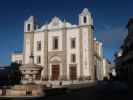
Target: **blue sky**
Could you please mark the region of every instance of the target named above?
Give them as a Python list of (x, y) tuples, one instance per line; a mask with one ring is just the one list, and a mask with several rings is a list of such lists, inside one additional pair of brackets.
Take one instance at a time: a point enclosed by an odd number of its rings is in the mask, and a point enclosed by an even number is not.
[(93, 14), (94, 18), (95, 32), (94, 34), (97, 39), (98, 40), (102, 42), (103, 42), (104, 51), (104, 55), (109, 59), (111, 60), (112, 59), (114, 54), (120, 47), (122, 43), (122, 40), (126, 37), (127, 33), (127, 31), (125, 27), (129, 18), (133, 16), (133, 8), (132, 3), (133, 5), (133, 0), (1, 0), (0, 5), (0, 63), (5, 64), (9, 64), (10, 62), (10, 56), (13, 51), (22, 50), (23, 48), (23, 24), (26, 19), (31, 15), (34, 15), (37, 19), (38, 21), (41, 25), (45, 23), (50, 21), (52, 17), (57, 16), (58, 16), (63, 20), (64, 18), (74, 24), (78, 24), (78, 15), (82, 10), (84, 8), (88, 8)]

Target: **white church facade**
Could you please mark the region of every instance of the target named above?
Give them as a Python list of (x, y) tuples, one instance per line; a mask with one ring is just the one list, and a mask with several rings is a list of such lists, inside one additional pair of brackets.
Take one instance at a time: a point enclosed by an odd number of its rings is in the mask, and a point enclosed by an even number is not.
[[(45, 80), (77, 80), (81, 79), (88, 80), (95, 80), (96, 75), (95, 74), (95, 68), (97, 67), (94, 67), (95, 63), (94, 59), (97, 59), (94, 55), (94, 42), (93, 30), (94, 32), (93, 19), (92, 14), (85, 8), (79, 15), (79, 24), (77, 25), (73, 25), (70, 23), (66, 21), (61, 21), (58, 17), (54, 17), (48, 24), (46, 24), (39, 28), (37, 22), (33, 16), (30, 17), (25, 21), (24, 26), (24, 44), (23, 53), (19, 54), (12, 54), (12, 62), (22, 62), (20, 63), (24, 65), (30, 63), (30, 58), (32, 55), (33, 59), (33, 63), (42, 67), (43, 74), (42, 75), (40, 71), (41, 77)], [(98, 50), (99, 55), (98, 55), (101, 59), (103, 58), (102, 49), (102, 45)], [(31, 69), (27, 74), (29, 73), (29, 76), (27, 75), (23, 75), (23, 82), (26, 78), (26, 77), (30, 77), (30, 73), (34, 71)], [(102, 69), (102, 60), (101, 62), (98, 66)]]

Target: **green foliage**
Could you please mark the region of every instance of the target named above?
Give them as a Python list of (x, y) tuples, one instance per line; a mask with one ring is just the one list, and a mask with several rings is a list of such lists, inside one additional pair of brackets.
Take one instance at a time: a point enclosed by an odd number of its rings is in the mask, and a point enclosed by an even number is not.
[(11, 63), (10, 67), (9, 65), (9, 70), (10, 70), (8, 75), (8, 79), (10, 83), (10, 85), (12, 85), (19, 84), (21, 79), (21, 73), (19, 69), (19, 67), (22, 65), (15, 63)]

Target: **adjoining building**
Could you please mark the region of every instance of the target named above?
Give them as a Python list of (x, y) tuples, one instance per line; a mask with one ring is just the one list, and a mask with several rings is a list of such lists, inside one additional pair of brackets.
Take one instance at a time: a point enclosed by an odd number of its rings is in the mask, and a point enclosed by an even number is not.
[(96, 39), (95, 37), (94, 39), (94, 68), (95, 72), (94, 70), (95, 74), (95, 80), (102, 80), (106, 78), (107, 79), (111, 78), (109, 77), (109, 73), (112, 73), (110, 72), (111, 70), (112, 65), (110, 61), (103, 56), (103, 44), (97, 40)]
[(95, 80), (103, 80), (103, 50), (102, 43), (96, 40), (96, 38), (94, 38), (94, 49), (93, 47), (94, 51), (94, 68), (95, 72), (94, 70), (95, 74)]
[(111, 64), (111, 63), (108, 59), (104, 58), (103, 59), (103, 79), (110, 79), (110, 74), (113, 74), (115, 77), (115, 73), (113, 69), (113, 64)]
[[(79, 23), (78, 25), (74, 25), (69, 22), (65, 21), (66, 20), (63, 21), (57, 17), (55, 17), (47, 24), (46, 24), (39, 28), (36, 19), (32, 16), (31, 16), (25, 21), (24, 26), (24, 44), (23, 53), (19, 54), (14, 54), (12, 55), (12, 59), (13, 63), (15, 61), (22, 60), (22, 64), (29, 64), (31, 59), (30, 60), (31, 56), (34, 64), (42, 66), (42, 72), (40, 72), (42, 81), (43, 80), (50, 80), (54, 81), (59, 80), (89, 80), (102, 79), (102, 73), (103, 73), (102, 69), (103, 56), (102, 43), (101, 43), (94, 41), (93, 32), (94, 31), (93, 18), (91, 13), (86, 7), (79, 15)], [(23, 66), (23, 71), (29, 70)], [(22, 78), (24, 82), (26, 78)], [(94, 45), (99, 45), (95, 47), (94, 46)], [(32, 69), (28, 71), (33, 71)]]
[(130, 76), (132, 75), (133, 71), (133, 67), (132, 69), (133, 63), (133, 18), (131, 18), (131, 20), (130, 18), (127, 26), (128, 32), (128, 34), (126, 38), (125, 38), (123, 43), (118, 53), (115, 54), (115, 58), (116, 56), (115, 61), (116, 69), (118, 78), (122, 80), (126, 81), (130, 80), (130, 77), (127, 75), (131, 74)]
[(24, 62), (22, 61), (24, 61), (23, 57), (23, 53), (21, 52), (14, 52), (14, 54), (13, 52), (11, 56), (12, 62), (14, 62), (19, 64), (23, 64)]

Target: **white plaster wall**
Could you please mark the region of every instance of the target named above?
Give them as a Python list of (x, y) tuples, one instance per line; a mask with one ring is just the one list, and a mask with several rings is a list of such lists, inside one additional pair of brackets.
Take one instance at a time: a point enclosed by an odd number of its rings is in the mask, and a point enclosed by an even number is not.
[(30, 39), (26, 39), (25, 42), (25, 47), (24, 45), (25, 49), (25, 53), (24, 60), (25, 62), (23, 63), (27, 64), (30, 63), (30, 59), (29, 58), (31, 53), (30, 49), (31, 51)]
[[(55, 30), (53, 31), (49, 31), (48, 36), (48, 51), (62, 51), (63, 50), (62, 43), (62, 38), (63, 40), (62, 34), (62, 30)], [(59, 48), (57, 50), (53, 50), (53, 39), (54, 37), (58, 37), (59, 40), (58, 41), (59, 44), (58, 45)]]
[[(34, 35), (34, 63), (37, 64), (37, 56), (41, 56), (41, 64), (39, 65), (44, 66), (45, 65), (44, 62), (44, 32), (36, 32)], [(37, 49), (37, 41), (41, 41), (41, 50), (39, 52)]]
[(103, 48), (102, 43), (99, 42), (99, 56), (102, 57), (103, 57)]
[[(80, 45), (79, 40), (79, 29), (77, 28), (73, 28), (75, 29), (68, 29), (67, 32), (67, 55), (66, 59), (67, 63), (67, 76), (69, 79), (69, 66), (70, 68), (69, 64), (77, 64), (76, 68), (77, 66), (77, 77), (80, 77), (80, 56), (79, 43)], [(76, 48), (75, 49), (71, 49), (71, 38), (76, 38)], [(74, 54), (72, 53), (76, 54), (76, 63), (71, 63), (71, 54)]]
[(107, 59), (103, 59), (103, 76), (106, 76), (106, 67), (107, 65), (106, 62), (107, 64), (106, 60)]
[(82, 43), (83, 49), (83, 75), (86, 76), (90, 76), (90, 70), (89, 69), (91, 68), (88, 68), (92, 66), (89, 66), (89, 58), (90, 60), (89, 55), (89, 41), (88, 36), (89, 38), (88, 34), (89, 36), (88, 32), (88, 28), (87, 27), (83, 27), (85, 28), (82, 28), (82, 41), (83, 45)]

